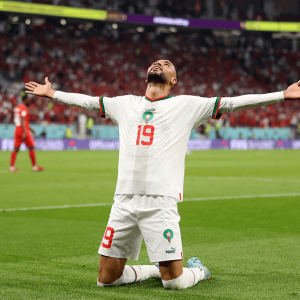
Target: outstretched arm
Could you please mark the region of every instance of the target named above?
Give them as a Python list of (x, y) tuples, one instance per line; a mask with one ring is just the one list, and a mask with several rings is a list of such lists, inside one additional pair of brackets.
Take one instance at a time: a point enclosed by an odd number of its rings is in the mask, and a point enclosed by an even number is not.
[(300, 80), (290, 86), (284, 91), (272, 93), (262, 94), (247, 95), (235, 97), (222, 97), (218, 113), (222, 113), (231, 111), (235, 111), (250, 108), (256, 107), (273, 104), (288, 100), (300, 100)]
[(284, 99), (287, 100), (299, 100), (300, 98), (300, 79), (298, 82), (291, 85), (284, 91)]
[(25, 84), (26, 93), (38, 96), (50, 98), (61, 103), (82, 108), (88, 110), (92, 110), (99, 111), (100, 107), (99, 101), (99, 97), (93, 97), (82, 94), (74, 93), (69, 93), (58, 91), (52, 89), (51, 84), (46, 76), (45, 81), (45, 85), (42, 85), (35, 82), (30, 82)]

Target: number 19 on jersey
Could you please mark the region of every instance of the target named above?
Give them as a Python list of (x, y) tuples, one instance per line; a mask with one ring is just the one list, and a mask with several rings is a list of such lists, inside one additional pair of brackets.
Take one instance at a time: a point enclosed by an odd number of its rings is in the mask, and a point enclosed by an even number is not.
[[(152, 145), (154, 136), (155, 127), (151, 125), (139, 125), (138, 128), (137, 136), (136, 145), (143, 145), (148, 146)], [(142, 138), (141, 136), (142, 134)]]

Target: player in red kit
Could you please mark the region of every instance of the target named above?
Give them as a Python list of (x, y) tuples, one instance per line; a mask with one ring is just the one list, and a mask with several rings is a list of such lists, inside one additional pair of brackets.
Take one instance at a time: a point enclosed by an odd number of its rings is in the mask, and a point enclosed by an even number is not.
[(36, 132), (29, 126), (30, 118), (29, 111), (27, 106), (29, 105), (29, 99), (25, 96), (23, 99), (23, 104), (18, 105), (14, 110), (14, 122), (16, 126), (14, 136), (14, 149), (11, 154), (10, 164), (9, 171), (12, 172), (19, 172), (19, 170), (15, 167), (15, 163), (18, 152), (21, 145), (24, 142), (29, 149), (29, 154), (32, 164), (32, 171), (43, 171), (45, 167), (41, 167), (36, 164), (36, 157), (34, 148), (35, 144), (31, 132), (34, 134)]

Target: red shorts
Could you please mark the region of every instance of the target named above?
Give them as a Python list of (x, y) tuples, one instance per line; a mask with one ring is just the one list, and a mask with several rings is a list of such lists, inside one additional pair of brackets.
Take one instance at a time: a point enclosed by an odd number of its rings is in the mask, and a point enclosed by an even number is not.
[(16, 128), (15, 132), (14, 141), (14, 147), (20, 147), (23, 142), (24, 142), (26, 146), (30, 148), (35, 146), (34, 140), (29, 130), (26, 130), (27, 137), (24, 140), (23, 137), (23, 129), (21, 128)]

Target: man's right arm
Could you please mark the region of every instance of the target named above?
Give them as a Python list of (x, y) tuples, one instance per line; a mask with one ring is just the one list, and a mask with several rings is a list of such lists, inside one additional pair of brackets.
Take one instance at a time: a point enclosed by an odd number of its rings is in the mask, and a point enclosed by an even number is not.
[(35, 82), (30, 82), (25, 84), (26, 93), (38, 96), (50, 98), (61, 103), (82, 108), (88, 110), (92, 110), (99, 111), (100, 108), (99, 97), (93, 97), (82, 94), (74, 93), (68, 93), (55, 90), (51, 88), (51, 84), (46, 76), (45, 81), (45, 85), (42, 85)]
[(218, 113), (222, 113), (227, 112), (256, 107), (278, 103), (283, 101), (292, 100), (300, 100), (300, 81), (291, 85), (285, 90), (280, 92), (252, 95), (246, 95), (235, 97), (226, 97), (222, 98), (219, 106)]

